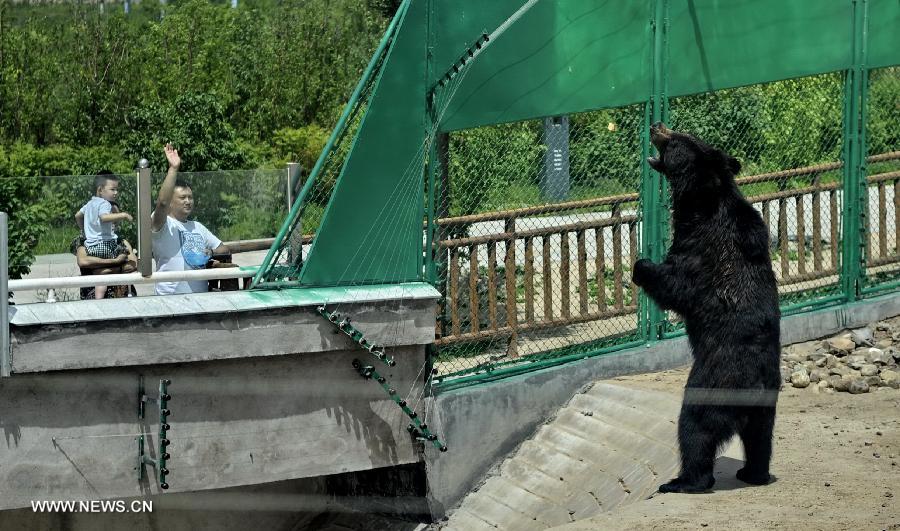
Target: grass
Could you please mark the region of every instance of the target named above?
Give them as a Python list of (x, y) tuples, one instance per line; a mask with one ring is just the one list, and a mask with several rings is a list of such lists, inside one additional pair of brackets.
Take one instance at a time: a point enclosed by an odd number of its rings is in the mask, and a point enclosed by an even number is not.
[(79, 234), (79, 229), (75, 226), (73, 222), (71, 227), (61, 226), (51, 226), (39, 240), (34, 252), (34, 256), (52, 254), (69, 253), (72, 240)]

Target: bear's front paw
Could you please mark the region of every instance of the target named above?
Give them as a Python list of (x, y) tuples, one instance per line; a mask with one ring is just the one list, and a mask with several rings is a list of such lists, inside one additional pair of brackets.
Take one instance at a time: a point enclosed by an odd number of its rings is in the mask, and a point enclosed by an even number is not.
[(651, 260), (645, 258), (637, 261), (634, 265), (632, 271), (632, 281), (639, 286), (645, 286), (647, 281), (650, 277), (653, 264)]

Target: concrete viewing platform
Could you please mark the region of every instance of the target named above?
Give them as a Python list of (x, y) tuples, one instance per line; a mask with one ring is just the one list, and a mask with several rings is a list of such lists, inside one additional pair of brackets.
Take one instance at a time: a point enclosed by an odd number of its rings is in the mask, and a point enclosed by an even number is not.
[[(352, 364), (355, 359), (375, 367), (398, 393), (425, 417), (425, 346), (433, 341), (437, 292), (427, 284), (411, 283), (400, 285), (229, 292), (21, 305), (10, 307), (12, 376), (0, 380), (0, 421), (7, 443), (0, 456), (0, 510), (27, 507), (35, 499), (89, 500), (148, 496), (165, 491), (149, 465), (138, 479), (139, 437), (143, 436), (148, 457), (157, 459), (160, 447), (166, 448), (169, 492), (193, 492), (339, 474), (421, 462), (422, 446), (407, 433), (408, 417), (376, 381), (363, 379)], [(371, 344), (382, 346), (397, 364), (389, 367), (349, 338), (316, 311), (323, 304), (349, 318)], [(144, 417), (139, 416), (141, 381), (148, 396), (157, 395), (159, 380), (168, 380), (168, 446), (161, 446), (157, 404), (147, 403)]]

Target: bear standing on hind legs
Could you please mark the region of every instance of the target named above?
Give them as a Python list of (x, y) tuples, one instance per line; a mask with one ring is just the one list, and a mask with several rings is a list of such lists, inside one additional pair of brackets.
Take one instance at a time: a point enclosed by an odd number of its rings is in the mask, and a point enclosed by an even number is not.
[(659, 488), (660, 492), (705, 492), (714, 485), (713, 468), (717, 450), (738, 433), (745, 449), (746, 465), (736, 473), (738, 479), (754, 485), (768, 484), (776, 401), (781, 382), (779, 368), (780, 342), (780, 317), (777, 287), (769, 255), (768, 230), (759, 214), (741, 194), (734, 179), (741, 166), (735, 158), (687, 134), (672, 131), (660, 122), (650, 127), (651, 139), (660, 156), (648, 159), (651, 167), (665, 175), (671, 187), (673, 242), (664, 261), (658, 265), (644, 258), (634, 264), (633, 279), (661, 308), (678, 312), (683, 318), (694, 358), (677, 427), (682, 466), (678, 477)]

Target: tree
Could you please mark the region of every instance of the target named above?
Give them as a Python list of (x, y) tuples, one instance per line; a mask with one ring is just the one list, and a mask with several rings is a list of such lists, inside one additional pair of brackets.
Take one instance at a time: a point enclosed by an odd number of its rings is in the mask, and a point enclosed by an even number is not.
[(402, 3), (402, 0), (369, 0), (369, 7), (374, 10), (380, 13), (385, 17), (390, 19), (394, 16)]
[(179, 96), (167, 103), (156, 102), (144, 104), (131, 113), (128, 121), (130, 129), (124, 140), (125, 153), (133, 159), (146, 158), (150, 163), (151, 168), (159, 172), (165, 171), (167, 163), (163, 151), (165, 143), (171, 143), (178, 149), (183, 161), (181, 171), (203, 171), (244, 168), (246, 157), (238, 143), (234, 129), (228, 123), (223, 106), (215, 95), (189, 92)]

